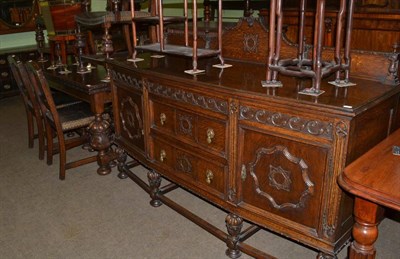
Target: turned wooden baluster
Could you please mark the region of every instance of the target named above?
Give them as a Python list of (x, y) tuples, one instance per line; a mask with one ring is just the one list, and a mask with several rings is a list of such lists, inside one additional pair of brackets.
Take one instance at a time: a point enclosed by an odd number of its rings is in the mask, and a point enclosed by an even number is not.
[(150, 194), (151, 200), (150, 202), (151, 206), (156, 207), (158, 207), (162, 205), (162, 201), (158, 198), (159, 188), (161, 184), (161, 175), (156, 172), (152, 170), (150, 172), (149, 170), (147, 175), (148, 179), (150, 188)]
[(42, 24), (41, 24), (37, 22), (36, 25), (35, 35), (35, 39), (37, 43), (37, 50), (39, 54), (39, 56), (37, 60), (39, 62), (45, 62), (49, 61), (45, 58), (44, 57), (43, 51), (45, 43), (45, 38)]
[(80, 26), (78, 25), (77, 29), (75, 45), (78, 51), (78, 65), (77, 72), (80, 73), (85, 73), (90, 72), (83, 64), (82, 58), (83, 52), (83, 50), (86, 46), (86, 39), (85, 35), (81, 32)]
[(231, 214), (228, 214), (225, 220), (228, 233), (229, 234), (226, 241), (228, 248), (226, 251), (226, 255), (233, 259), (237, 258), (241, 256), (241, 252), (238, 247), (237, 245), (239, 241), (240, 237), (241, 230), (243, 226), (243, 219), (240, 217), (234, 214), (230, 213)]

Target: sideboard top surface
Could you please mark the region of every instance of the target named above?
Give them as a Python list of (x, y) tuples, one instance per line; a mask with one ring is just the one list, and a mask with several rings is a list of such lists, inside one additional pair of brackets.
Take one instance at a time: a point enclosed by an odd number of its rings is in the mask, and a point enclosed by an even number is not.
[(192, 67), (192, 59), (179, 56), (167, 55), (162, 58), (158, 58), (150, 57), (155, 53), (142, 53), (137, 56), (143, 59), (143, 61), (133, 63), (117, 57), (108, 62), (110, 65), (138, 72), (150, 79), (153, 76), (170, 80), (178, 81), (179, 85), (203, 87), (208, 88), (207, 92), (213, 92), (221, 94), (238, 95), (251, 98), (256, 102), (271, 101), (277, 102), (290, 100), (293, 103), (322, 107), (330, 109), (337, 112), (350, 115), (361, 112), (378, 100), (387, 98), (399, 92), (400, 88), (383, 84), (379, 82), (354, 77), (350, 76), (351, 82), (357, 85), (344, 88), (338, 88), (328, 83), (333, 78), (327, 78), (322, 81), (321, 90), (326, 91), (317, 97), (297, 93), (301, 89), (311, 87), (311, 79), (300, 80), (295, 78), (278, 75), (283, 84), (282, 88), (263, 88), (260, 81), (265, 80), (266, 69), (265, 65), (247, 62), (242, 62), (234, 60), (225, 60), (225, 63), (232, 65), (232, 67), (221, 69), (211, 66), (218, 63), (219, 59), (213, 58), (203, 58), (198, 61), (198, 68), (206, 71), (196, 75), (191, 75), (184, 72)]

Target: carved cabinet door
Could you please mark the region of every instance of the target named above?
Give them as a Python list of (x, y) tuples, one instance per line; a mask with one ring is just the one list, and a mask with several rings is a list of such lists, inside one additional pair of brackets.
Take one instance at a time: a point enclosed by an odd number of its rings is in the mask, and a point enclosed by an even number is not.
[(317, 235), (320, 222), (323, 200), (324, 180), (326, 180), (328, 169), (328, 162), (330, 154), (329, 146), (288, 136), (266, 131), (265, 132), (239, 124), (239, 147), (238, 151), (239, 159), (237, 180), (238, 185), (238, 200), (239, 206), (251, 211), (268, 220), (277, 221), (281, 224), (295, 224), (302, 231)]
[(141, 92), (136, 91), (121, 86), (118, 89), (117, 98), (118, 96), (118, 104), (117, 114), (114, 115), (116, 119), (116, 138), (117, 142), (123, 145), (129, 145), (129, 148), (136, 150), (143, 154), (145, 153), (144, 136), (144, 122), (143, 113), (142, 96)]

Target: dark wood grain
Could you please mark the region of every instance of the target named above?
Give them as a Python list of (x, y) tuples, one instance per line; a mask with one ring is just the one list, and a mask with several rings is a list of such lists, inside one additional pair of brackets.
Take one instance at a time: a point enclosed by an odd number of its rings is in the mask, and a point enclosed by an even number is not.
[(344, 189), (355, 195), (393, 209), (400, 210), (400, 194), (399, 190), (400, 182), (400, 156), (393, 155), (392, 150), (394, 145), (400, 145), (400, 129), (391, 135), (358, 159), (349, 165), (339, 179), (339, 182)]
[(399, 190), (400, 180), (400, 156), (393, 155), (393, 147), (400, 144), (400, 130), (397, 130), (373, 148), (346, 167), (343, 173), (339, 176), (338, 181), (341, 187), (356, 197), (354, 207), (355, 223), (353, 227), (353, 234), (354, 240), (350, 248), (350, 258), (364, 259), (375, 259), (376, 251), (374, 247), (374, 243), (378, 237), (378, 230), (377, 226), (382, 219), (384, 208), (389, 208), (400, 211), (400, 194)]
[[(165, 197), (157, 190), (161, 180), (160, 175), (187, 189), (206, 200), (229, 212), (225, 220), (227, 227), (227, 255), (233, 258), (250, 249), (239, 239), (243, 220), (247, 220), (265, 228), (318, 250), (318, 258), (333, 258), (351, 237), (353, 199), (338, 187), (337, 178), (347, 165), (378, 143), (397, 127), (399, 88), (360, 78), (351, 78), (357, 85), (347, 88), (336, 88), (323, 79), (322, 88), (326, 92), (317, 98), (298, 94), (299, 89), (310, 86), (310, 80), (301, 80), (282, 76), (283, 87), (276, 89), (263, 88), (260, 81), (265, 79), (265, 65), (242, 61), (226, 60), (232, 67), (221, 70), (211, 66), (219, 61), (215, 58), (199, 58), (198, 67), (206, 72), (193, 76), (183, 72), (192, 66), (190, 58), (168, 55), (162, 58), (151, 57), (153, 53), (139, 53), (143, 61), (134, 63), (117, 58), (106, 61), (111, 73), (116, 145), (146, 167), (151, 169), (148, 175), (151, 204), (159, 206)], [(119, 166), (122, 174), (143, 185), (123, 164)], [(211, 142), (207, 141), (207, 132), (210, 128), (215, 132)], [(190, 218), (196, 223), (201, 224), (197, 217)]]

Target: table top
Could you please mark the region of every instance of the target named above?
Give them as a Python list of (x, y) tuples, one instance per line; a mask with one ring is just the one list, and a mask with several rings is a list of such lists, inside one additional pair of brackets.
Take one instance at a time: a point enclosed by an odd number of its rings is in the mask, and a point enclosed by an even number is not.
[(266, 79), (266, 69), (264, 64), (260, 64), (227, 59), (225, 63), (233, 66), (223, 69), (216, 68), (212, 66), (219, 63), (218, 58), (199, 58), (197, 67), (205, 72), (195, 75), (191, 75), (184, 72), (184, 71), (192, 68), (192, 59), (187, 57), (163, 54), (163, 58), (157, 58), (152, 52), (145, 52), (143, 53), (138, 53), (138, 57), (144, 60), (136, 63), (126, 61), (126, 56), (122, 57), (115, 55), (113, 59), (107, 61), (110, 68), (117, 66), (133, 72), (137, 72), (149, 78), (153, 76), (179, 82), (179, 84), (188, 84), (200, 87), (210, 88), (216, 94), (223, 94), (236, 95), (244, 97), (248, 97), (255, 102), (273, 102), (277, 105), (288, 105), (288, 99), (293, 105), (300, 106), (305, 109), (311, 106), (321, 110), (323, 109), (332, 114), (338, 114), (346, 116), (354, 116), (354, 114), (362, 113), (377, 101), (389, 98), (400, 91), (400, 88), (382, 84), (378, 82), (352, 77), (351, 82), (357, 84), (350, 87), (335, 87), (328, 83), (333, 78), (326, 78), (321, 83), (321, 90), (326, 92), (317, 97), (307, 95), (299, 94), (300, 89), (311, 87), (311, 79), (305, 79), (302, 80), (292, 77), (280, 75), (279, 78), (283, 83), (283, 87), (279, 88), (265, 88), (261, 86), (261, 81)]
[(77, 73), (77, 65), (72, 65), (68, 66), (68, 70), (72, 72), (68, 73), (61, 73), (65, 70), (62, 68), (58, 68), (53, 70), (48, 68), (50, 65), (50, 63), (43, 63), (43, 69), (45, 76), (50, 83), (51, 87), (74, 96), (75, 97), (81, 99), (87, 99), (91, 95), (101, 92), (110, 92), (111, 90), (110, 84), (107, 82), (103, 82), (102, 79), (106, 77), (106, 72), (103, 66), (97, 65), (90, 73), (86, 73), (82, 74)]
[(400, 128), (384, 140), (345, 168), (344, 172), (340, 175), (338, 181), (341, 187), (352, 194), (380, 205), (400, 211), (400, 156), (392, 154), (393, 146), (400, 146)]

